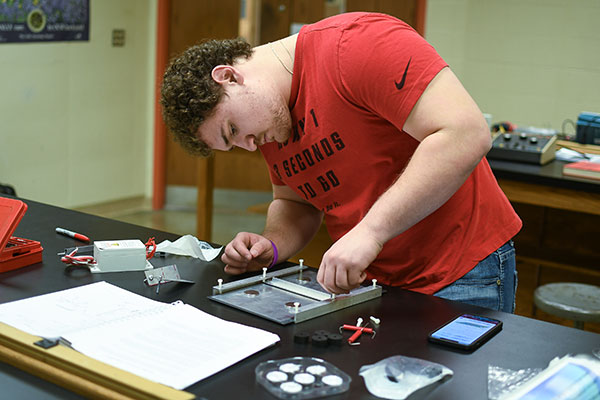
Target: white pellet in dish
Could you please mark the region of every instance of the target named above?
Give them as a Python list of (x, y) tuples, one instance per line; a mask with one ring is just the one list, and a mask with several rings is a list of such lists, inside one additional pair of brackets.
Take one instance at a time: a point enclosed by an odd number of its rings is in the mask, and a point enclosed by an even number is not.
[(279, 371), (272, 371), (266, 374), (266, 379), (273, 383), (278, 383), (286, 381), (288, 379), (288, 375), (286, 373)]
[(299, 373), (294, 376), (294, 381), (304, 385), (309, 385), (315, 382), (315, 378), (313, 375), (306, 373)]
[(340, 376), (336, 375), (328, 375), (324, 377), (323, 376), (322, 381), (323, 383), (329, 386), (339, 386), (343, 383), (343, 379)]
[(278, 368), (282, 371), (288, 373), (293, 373), (297, 372), (300, 368), (300, 365), (292, 363), (287, 363), (283, 364)]
[(312, 365), (308, 367), (307, 366), (306, 371), (309, 373), (315, 375), (321, 375), (326, 372), (326, 367), (321, 365)]
[(299, 384), (295, 382), (285, 382), (280, 385), (280, 389), (287, 393), (293, 394), (295, 393), (299, 393), (302, 389), (302, 385)]

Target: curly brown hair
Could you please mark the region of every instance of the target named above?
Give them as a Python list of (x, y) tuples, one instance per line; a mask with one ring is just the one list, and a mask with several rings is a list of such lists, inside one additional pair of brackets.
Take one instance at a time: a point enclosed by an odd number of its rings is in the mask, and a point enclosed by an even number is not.
[(163, 77), (160, 102), (164, 121), (178, 143), (188, 152), (193, 155), (208, 156), (212, 153), (211, 149), (202, 141), (196, 137), (196, 132), (204, 120), (211, 115), (224, 94), (223, 88), (212, 79), (211, 72), (216, 65), (233, 65), (236, 58), (242, 57), (249, 59), (253, 52), (252, 47), (242, 38), (220, 40), (208, 40), (191, 47), (170, 62)]

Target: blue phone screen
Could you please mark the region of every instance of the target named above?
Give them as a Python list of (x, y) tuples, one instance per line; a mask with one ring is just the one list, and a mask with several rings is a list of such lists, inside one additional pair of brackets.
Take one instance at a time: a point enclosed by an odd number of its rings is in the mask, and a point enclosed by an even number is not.
[(431, 334), (431, 337), (435, 338), (448, 340), (465, 345), (471, 345), (480, 337), (495, 327), (498, 323), (497, 321), (473, 315), (462, 315), (456, 319)]

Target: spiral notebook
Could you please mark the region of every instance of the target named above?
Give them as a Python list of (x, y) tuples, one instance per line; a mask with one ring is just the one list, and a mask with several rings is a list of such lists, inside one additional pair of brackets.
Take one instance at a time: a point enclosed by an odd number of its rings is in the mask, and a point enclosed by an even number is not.
[(72, 348), (94, 359), (137, 375), (143, 378), (181, 390), (226, 368), (278, 342), (279, 336), (270, 332), (218, 318), (182, 302), (164, 303), (152, 300), (103, 281), (8, 303), (0, 304), (0, 322), (4, 323), (27, 333), (49, 339), (62, 339), (60, 343), (69, 343)]

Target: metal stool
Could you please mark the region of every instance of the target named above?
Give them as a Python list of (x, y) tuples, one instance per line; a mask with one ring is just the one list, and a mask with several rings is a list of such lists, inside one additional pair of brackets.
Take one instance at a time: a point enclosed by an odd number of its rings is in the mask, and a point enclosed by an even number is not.
[(574, 327), (578, 329), (584, 329), (584, 322), (600, 322), (600, 287), (592, 285), (577, 283), (553, 283), (540, 286), (534, 291), (534, 302), (536, 306), (547, 313), (574, 321)]

